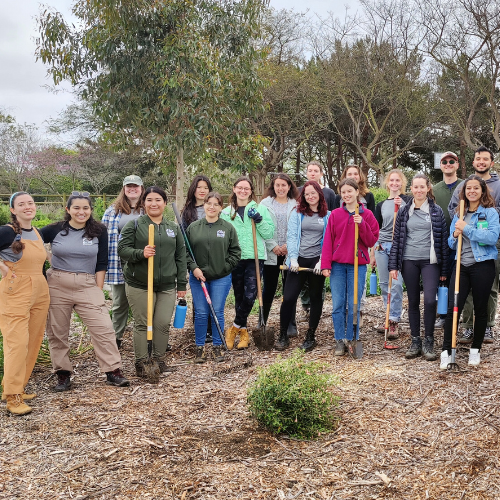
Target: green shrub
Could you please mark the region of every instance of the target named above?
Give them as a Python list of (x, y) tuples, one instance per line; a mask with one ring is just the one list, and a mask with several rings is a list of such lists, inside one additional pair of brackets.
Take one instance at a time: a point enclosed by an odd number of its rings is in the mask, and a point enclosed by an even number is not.
[(375, 187), (371, 187), (370, 190), (374, 196), (375, 202), (376, 206), (379, 202), (383, 201), (388, 198), (388, 193), (386, 189), (385, 188)]
[(93, 217), (97, 220), (99, 221), (103, 219), (102, 218), (106, 209), (105, 205), (102, 198), (97, 198), (93, 200)]
[(0, 225), (4, 225), (10, 222), (10, 211), (8, 205), (0, 205)]
[(328, 365), (322, 363), (305, 361), (304, 350), (297, 349), (288, 359), (284, 360), (279, 357), (277, 361), (268, 367), (259, 369), (256, 381), (249, 387), (247, 398), (250, 413), (256, 418), (258, 422), (274, 434), (282, 433), (296, 438), (309, 438), (318, 437), (320, 433), (332, 430), (335, 426), (338, 419), (334, 412), (334, 408), (338, 405), (339, 398), (328, 391), (333, 386), (339, 383), (338, 377), (324, 372)]

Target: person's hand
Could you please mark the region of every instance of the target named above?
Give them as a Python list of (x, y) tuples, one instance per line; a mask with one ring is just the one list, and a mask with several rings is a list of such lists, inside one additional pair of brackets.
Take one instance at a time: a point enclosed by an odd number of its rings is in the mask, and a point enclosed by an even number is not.
[(322, 271), (322, 275), (325, 277), (330, 277), (331, 273), (332, 272), (328, 269), (323, 269)]
[(197, 279), (205, 282), (206, 280), (206, 279), (203, 274), (203, 273), (200, 268), (196, 268), (193, 272), (193, 276)]
[(319, 259), (319, 260), (315, 266), (313, 271), (315, 275), (320, 275), (322, 274), (321, 265), (321, 259)]
[(290, 268), (290, 271), (297, 273), (299, 272), (299, 267), (298, 260), (296, 259), (291, 259), (290, 265), (289, 270)]
[(260, 223), (263, 219), (261, 215), (256, 209), (252, 207), (252, 208), (248, 210), (248, 216), (252, 219), (253, 219), (256, 224)]
[(187, 292), (185, 291), (177, 291), (177, 297), (178, 299), (183, 298), (185, 297)]
[(460, 234), (466, 226), (468, 224), (463, 220), (457, 220), (455, 226), (455, 230)]
[(393, 280), (397, 280), (398, 278), (398, 272), (397, 270), (394, 270), (390, 271), (390, 274)]
[(144, 257), (147, 258), (153, 257), (155, 254), (155, 246), (146, 245), (143, 252), (144, 253)]
[(376, 259), (374, 254), (370, 254), (370, 264), (372, 268), (372, 270), (376, 268)]
[(281, 255), (286, 256), (288, 252), (287, 251), (287, 245), (286, 243), (284, 244), (280, 247), (281, 251)]
[(355, 223), (359, 224), (361, 223), (363, 219), (362, 219), (361, 215), (358, 214), (353, 216), (353, 219)]
[[(9, 269), (7, 265), (2, 261), (0, 261), (0, 270), (2, 278), (5, 278), (7, 275), (9, 271)], [(15, 277), (14, 273), (13, 276), (14, 277)]]
[(403, 200), (402, 199), (400, 196), (398, 196), (394, 198), (394, 202), (396, 206), (400, 207)]
[(277, 245), (272, 249), (272, 252), (276, 255), (280, 256), (281, 254), (281, 247)]
[(440, 279), (440, 281), (446, 281), (447, 277), (445, 276), (441, 276)]

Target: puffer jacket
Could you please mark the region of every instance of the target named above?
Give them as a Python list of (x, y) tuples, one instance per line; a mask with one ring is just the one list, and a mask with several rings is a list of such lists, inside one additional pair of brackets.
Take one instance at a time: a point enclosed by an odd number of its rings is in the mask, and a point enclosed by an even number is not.
[[(440, 268), (440, 276), (446, 276), (448, 273), (448, 256), (449, 252), (448, 239), (448, 227), (442, 209), (432, 199), (428, 198), (429, 208), (434, 246), (437, 262)], [(410, 202), (399, 210), (397, 216), (395, 225), (393, 242), (389, 258), (388, 269), (390, 271), (394, 270), (401, 271), (403, 262), (403, 258), (406, 241), (407, 224), (409, 217), (410, 208), (414, 205)]]

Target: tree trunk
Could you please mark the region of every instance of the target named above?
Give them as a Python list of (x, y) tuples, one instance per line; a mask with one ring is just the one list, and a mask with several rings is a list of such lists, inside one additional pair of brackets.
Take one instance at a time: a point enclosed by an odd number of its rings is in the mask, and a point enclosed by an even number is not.
[(295, 171), (296, 175), (295, 178), (295, 182), (298, 186), (300, 182), (300, 177), (301, 157), (301, 151), (299, 146), (296, 151), (296, 160)]
[(467, 145), (465, 140), (463, 136), (462, 135), (460, 142), (460, 159), (461, 173), (461, 177), (462, 179), (466, 179), (467, 175), (466, 170), (466, 149)]
[(184, 204), (184, 198), (183, 191), (185, 178), (184, 171), (184, 165), (183, 148), (179, 147), (177, 152), (176, 169), (176, 205), (180, 211)]

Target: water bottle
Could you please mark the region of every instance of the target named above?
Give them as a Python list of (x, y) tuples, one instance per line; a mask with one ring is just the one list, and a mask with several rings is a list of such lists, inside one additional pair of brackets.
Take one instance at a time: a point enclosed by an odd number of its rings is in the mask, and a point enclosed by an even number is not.
[[(486, 219), (486, 215), (484, 214), (480, 214), (479, 217), (477, 224), (477, 229), (479, 229), (486, 230), (488, 227), (488, 223)], [(484, 246), (487, 244), (479, 242), (478, 245), (483, 246)]]
[(377, 280), (377, 276), (375, 268), (373, 268), (372, 271), (370, 278), (370, 283), (369, 294), (372, 295), (377, 295), (378, 287)]
[(438, 303), (437, 310), (438, 314), (443, 315), (447, 314), (448, 306), (448, 288), (443, 284), (441, 284), (438, 288)]
[(185, 299), (179, 299), (178, 304), (177, 303), (175, 314), (173, 326), (175, 328), (181, 329), (184, 328), (185, 320), (187, 312), (187, 303)]

